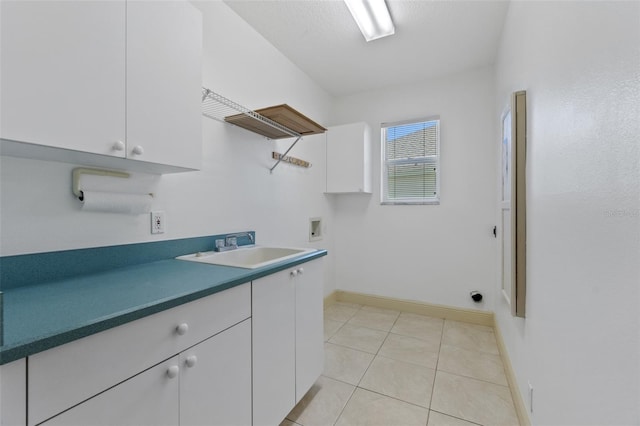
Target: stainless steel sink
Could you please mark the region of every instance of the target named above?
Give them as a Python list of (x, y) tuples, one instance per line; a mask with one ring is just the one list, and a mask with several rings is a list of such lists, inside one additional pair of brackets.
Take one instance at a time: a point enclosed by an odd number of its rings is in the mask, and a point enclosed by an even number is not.
[(237, 267), (249, 269), (254, 269), (277, 263), (281, 261), (292, 259), (301, 255), (313, 252), (316, 249), (296, 248), (289, 248), (258, 246), (253, 245), (251, 246), (245, 246), (234, 250), (223, 252), (217, 252), (213, 251), (196, 253), (177, 257), (177, 259), (182, 260), (213, 264), (217, 265)]

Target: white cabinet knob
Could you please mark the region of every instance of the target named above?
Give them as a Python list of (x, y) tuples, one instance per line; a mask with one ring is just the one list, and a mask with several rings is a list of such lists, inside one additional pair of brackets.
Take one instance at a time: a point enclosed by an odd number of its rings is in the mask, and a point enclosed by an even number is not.
[(179, 324), (176, 328), (176, 333), (179, 335), (184, 335), (188, 332), (189, 328), (188, 324), (186, 323), (181, 323), (183, 324)]
[(293, 277), (297, 276), (298, 272), (297, 270), (292, 270), (290, 274)]
[(198, 360), (196, 355), (190, 355), (192, 356), (188, 356), (185, 361), (186, 366), (190, 368), (194, 366), (197, 362), (197, 360)]
[(120, 141), (117, 141), (113, 144), (112, 149), (115, 151), (122, 151), (125, 149), (125, 145), (124, 142)]
[(304, 273), (304, 269), (302, 267), (298, 269), (298, 274), (301, 275)]
[(178, 375), (179, 371), (179, 367), (177, 365), (173, 365), (168, 368), (166, 373), (169, 378), (174, 378)]
[(132, 152), (133, 154), (140, 155), (144, 154), (144, 150), (142, 146), (138, 145), (137, 145), (133, 147)]

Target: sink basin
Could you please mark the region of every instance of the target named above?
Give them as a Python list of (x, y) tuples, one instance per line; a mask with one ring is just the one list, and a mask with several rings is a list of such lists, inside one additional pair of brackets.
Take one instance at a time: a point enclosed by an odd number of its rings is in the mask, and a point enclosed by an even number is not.
[(213, 251), (196, 253), (177, 257), (176, 259), (190, 261), (250, 269), (254, 269), (269, 265), (294, 258), (315, 251), (314, 249), (296, 248), (287, 248), (260, 246), (251, 245), (253, 246), (245, 246), (234, 250), (223, 252), (217, 252)]

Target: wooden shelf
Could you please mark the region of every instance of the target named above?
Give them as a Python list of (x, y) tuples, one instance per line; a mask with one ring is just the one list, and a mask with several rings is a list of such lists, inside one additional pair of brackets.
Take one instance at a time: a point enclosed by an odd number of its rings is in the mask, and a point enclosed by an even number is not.
[[(286, 104), (279, 105), (255, 110), (254, 112), (285, 127), (302, 136), (323, 133), (327, 130), (320, 125)], [(272, 139), (279, 139), (291, 137), (291, 133), (286, 133), (254, 118), (245, 114), (236, 114), (224, 118), (225, 121)]]
[(202, 87), (202, 114), (217, 121), (226, 122), (243, 128), (271, 139), (295, 138), (295, 140), (283, 154), (278, 154), (278, 160), (274, 166), (269, 169), (271, 173), (281, 161), (311, 164), (286, 156), (303, 136), (323, 133), (328, 130), (291, 107), (285, 104), (255, 110), (250, 110), (204, 87)]

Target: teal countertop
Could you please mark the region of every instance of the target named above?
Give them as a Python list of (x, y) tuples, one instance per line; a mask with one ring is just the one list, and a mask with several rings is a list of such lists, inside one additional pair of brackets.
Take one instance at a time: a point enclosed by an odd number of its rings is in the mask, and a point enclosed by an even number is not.
[(176, 306), (215, 293), (326, 255), (326, 250), (318, 250), (293, 259), (257, 269), (247, 269), (168, 259), (120, 267), (114, 269), (4, 289), (4, 345), (0, 347), (0, 365), (43, 351)]

